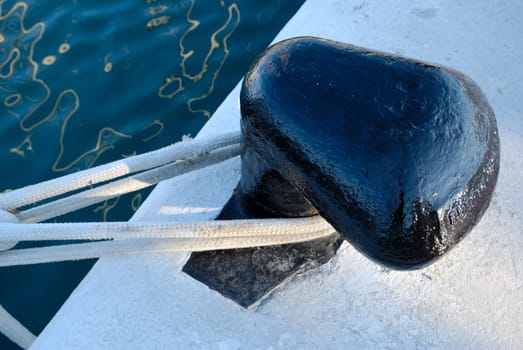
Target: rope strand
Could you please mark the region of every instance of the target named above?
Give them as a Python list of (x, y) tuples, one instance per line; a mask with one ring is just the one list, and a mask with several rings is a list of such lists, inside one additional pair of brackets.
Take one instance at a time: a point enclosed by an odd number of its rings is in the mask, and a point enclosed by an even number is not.
[(76, 223), (50, 223), (28, 224), (4, 223), (0, 225), (0, 243), (14, 241), (84, 240), (156, 238), (199, 238), (248, 237), (290, 235), (297, 235), (297, 230), (302, 234), (327, 231), (333, 232), (334, 228), (320, 216), (315, 217), (275, 219), (254, 219), (189, 222), (163, 222), (159, 223), (147, 222), (98, 222)]
[(24, 349), (28, 349), (36, 338), (32, 333), (17, 320), (11, 315), (0, 305), (0, 334), (4, 334), (6, 337), (19, 346)]
[(187, 160), (181, 160), (165, 165), (119, 180), (60, 199), (35, 207), (20, 212), (17, 217), (20, 222), (29, 223), (34, 223), (44, 221), (106, 200), (111, 199), (123, 194), (136, 191), (156, 184), (164, 180), (209, 166), (239, 155), (240, 149), (239, 144), (218, 149), (206, 154)]
[(38, 248), (17, 249), (4, 252), (0, 252), (0, 267), (34, 264), (62, 261), (68, 261), (122, 255), (126, 255), (142, 253), (177, 252), (204, 251), (212, 250), (245, 248), (255, 246), (268, 246), (301, 242), (324, 237), (333, 234), (333, 230), (322, 230), (305, 233), (297, 233), (285, 235), (274, 235), (219, 237), (181, 238), (166, 238), (162, 239), (154, 238), (105, 241), (71, 244)]
[(137, 172), (153, 168), (173, 162), (180, 159), (190, 159), (202, 154), (208, 153), (215, 149), (240, 143), (241, 136), (239, 132), (234, 132), (221, 135), (212, 139), (184, 141), (150, 152), (120, 160), (61, 177), (0, 194), (0, 208), (7, 210), (12, 210), (63, 194), (117, 178)]

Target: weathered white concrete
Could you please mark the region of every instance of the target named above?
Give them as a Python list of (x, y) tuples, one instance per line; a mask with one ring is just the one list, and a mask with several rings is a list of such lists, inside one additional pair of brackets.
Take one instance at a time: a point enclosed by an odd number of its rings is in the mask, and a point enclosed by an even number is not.
[[(314, 35), (439, 63), (458, 69), (473, 78), (486, 94), (497, 116), (501, 140), (502, 161), (498, 185), (491, 205), (485, 216), (464, 241), (443, 258), (426, 269), (410, 272), (387, 271), (367, 260), (347, 244), (343, 245), (335, 259), (318, 270), (298, 277), (274, 293), (255, 310), (245, 310), (182, 273), (180, 269), (188, 256), (179, 254), (101, 259), (95, 266), (33, 345), (32, 349), (179, 349), (183, 348), (244, 349), (332, 348), (399, 349), (518, 349), (523, 345), (523, 196), (521, 189), (523, 163), (523, 76), (521, 61), (523, 54), (523, 2), (517, 0), (507, 1), (403, 0), (387, 1), (309, 0), (288, 24), (276, 40), (299, 35)], [(132, 220), (185, 220), (213, 218), (228, 198), (239, 177), (239, 160), (235, 159), (210, 169), (187, 175), (159, 185)], [(236, 88), (197, 137), (204, 137), (239, 127), (238, 88)]]

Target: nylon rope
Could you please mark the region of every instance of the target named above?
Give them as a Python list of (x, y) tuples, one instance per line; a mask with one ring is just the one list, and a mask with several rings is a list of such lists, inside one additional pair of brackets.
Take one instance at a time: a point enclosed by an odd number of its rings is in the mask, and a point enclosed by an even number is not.
[(0, 267), (43, 263), (61, 261), (68, 261), (103, 257), (119, 255), (126, 255), (142, 253), (183, 252), (202, 251), (224, 249), (232, 249), (276, 245), (301, 242), (324, 237), (333, 234), (334, 230), (321, 230), (304, 233), (300, 232), (292, 234), (282, 235), (235, 236), (229, 237), (165, 238), (161, 239), (157, 238), (131, 239), (102, 241), (35, 248), (18, 249), (0, 252)]
[(114, 239), (161, 238), (202, 238), (225, 237), (250, 237), (280, 235), (296, 235), (297, 231), (304, 233), (323, 231), (334, 231), (331, 225), (319, 216), (301, 218), (261, 219), (222, 220), (191, 222), (96, 222), (70, 223), (49, 223), (29, 224), (3, 223), (0, 227), (0, 242), (7, 241), (39, 241), (62, 240), (91, 240)]
[(64, 240), (90, 240), (113, 239), (108, 241), (80, 243), (37, 248), (17, 249), (0, 252), (0, 267), (70, 260), (76, 260), (137, 253), (199, 251), (242, 248), (283, 244), (300, 242), (325, 237), (336, 231), (320, 216), (302, 218), (238, 220), (189, 222), (166, 222), (160, 223), (138, 222), (72, 223), (51, 223), (29, 224), (3, 223), (0, 227), (0, 242)]
[(6, 310), (0, 304), (0, 333), (3, 334), (13, 342), (22, 348), (25, 349), (29, 348), (36, 338), (33, 334)]
[(139, 190), (156, 184), (162, 181), (182, 174), (200, 169), (223, 161), (238, 155), (241, 147), (237, 144), (230, 146), (224, 147), (188, 160), (182, 160), (155, 168), (123, 179), (117, 180), (107, 184), (62, 198), (54, 201), (22, 211), (16, 215), (20, 222), (29, 223), (34, 223), (43, 221), (113, 198), (123, 194)]
[[(15, 215), (9, 212), (2, 210), (0, 210), (0, 226), (1, 228), (4, 223), (19, 223), (19, 221)], [(11, 241), (4, 238), (0, 235), (0, 252), (4, 250), (7, 250), (13, 247), (17, 244), (17, 240)]]
[(0, 194), (0, 208), (7, 210), (12, 210), (63, 194), (137, 172), (157, 167), (181, 159), (188, 159), (199, 155), (208, 153), (215, 149), (240, 143), (241, 136), (239, 132), (231, 132), (210, 139), (200, 140), (182, 141), (157, 150), (109, 163), (61, 177)]

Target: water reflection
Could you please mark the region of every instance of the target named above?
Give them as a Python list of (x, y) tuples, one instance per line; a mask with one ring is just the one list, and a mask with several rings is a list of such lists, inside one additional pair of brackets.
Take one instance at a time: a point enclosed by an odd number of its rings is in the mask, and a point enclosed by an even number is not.
[[(3, 103), (1, 114), (3, 119), (11, 117), (8, 121), (2, 121), (2, 132), (8, 133), (9, 152), (16, 157), (9, 157), (8, 161), (16, 167), (23, 163), (27, 169), (29, 162), (47, 163), (47, 167), (37, 170), (38, 176), (29, 176), (23, 181), (3, 181), (1, 186), (11, 182), (16, 187), (64, 173), (88, 168), (106, 161), (141, 152), (177, 141), (184, 134), (194, 133), (210, 116), (214, 105), (205, 100), (214, 93), (217, 80), (229, 54), (228, 41), (240, 24), (240, 12), (238, 4), (221, 1), (212, 4), (193, 1), (180, 2), (164, 1), (145, 1), (142, 8), (143, 17), (127, 22), (138, 6), (125, 2), (99, 7), (98, 13), (75, 2), (65, 5), (54, 2), (47, 10), (60, 10), (48, 21), (38, 21), (27, 29), (27, 16), (30, 11), (29, 2), (17, 2), (9, 6), (6, 1), (1, 1), (0, 32), (0, 99)], [(107, 219), (107, 210), (115, 208), (116, 204), (107, 205), (104, 210), (93, 208), (92, 213), (102, 213), (102, 218)], [(185, 105), (184, 119), (171, 116), (173, 106), (179, 113), (181, 105)], [(103, 62), (103, 76), (97, 68), (99, 60)], [(131, 204), (133, 210), (137, 207), (135, 199)], [(157, 98), (171, 100), (162, 103)], [(62, 27), (70, 30), (59, 31)], [(48, 45), (59, 40), (56, 45)]]

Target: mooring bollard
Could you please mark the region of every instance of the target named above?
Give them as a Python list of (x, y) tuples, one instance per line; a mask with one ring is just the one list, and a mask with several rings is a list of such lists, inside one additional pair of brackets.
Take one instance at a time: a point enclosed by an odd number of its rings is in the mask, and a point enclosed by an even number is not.
[(293, 217), (321, 214), (341, 235), (316, 241), (286, 246), (193, 254), (183, 270), (246, 307), (250, 305), (292, 274), (328, 261), (335, 253), (342, 237), (372, 260), (390, 268), (401, 269), (420, 268), (432, 262), (457, 244), (480, 219), (489, 204), (499, 172), (499, 138), (493, 111), (478, 87), (468, 78), (453, 69), (318, 38), (304, 37), (286, 40), (267, 49), (257, 60), (246, 75), (241, 92), (242, 130), (243, 136), (241, 181), (219, 218), (270, 217)]

